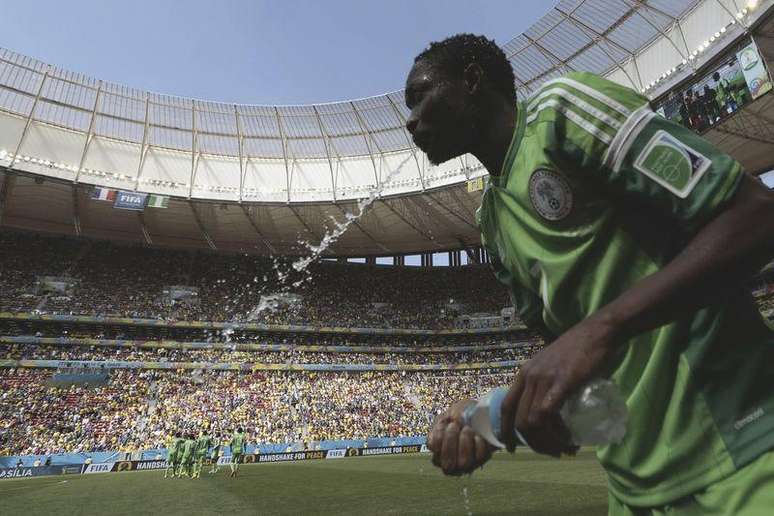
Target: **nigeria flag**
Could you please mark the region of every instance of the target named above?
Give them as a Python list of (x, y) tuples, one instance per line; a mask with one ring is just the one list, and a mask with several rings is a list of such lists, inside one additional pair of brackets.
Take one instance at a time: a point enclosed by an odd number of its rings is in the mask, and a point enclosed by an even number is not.
[(170, 197), (152, 194), (148, 197), (147, 207), (156, 208), (167, 208), (169, 202), (169, 198)]

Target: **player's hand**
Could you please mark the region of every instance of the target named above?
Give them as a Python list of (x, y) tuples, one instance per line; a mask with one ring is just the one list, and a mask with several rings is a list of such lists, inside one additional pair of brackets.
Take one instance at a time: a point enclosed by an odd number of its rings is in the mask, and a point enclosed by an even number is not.
[(608, 325), (592, 316), (577, 324), (523, 365), (517, 375), (511, 388), (503, 401), (501, 417), (501, 435), (510, 452), (515, 448), (514, 423), (534, 451), (556, 457), (562, 454), (574, 454), (578, 448), (572, 444), (569, 432), (562, 420), (559, 411), (567, 397), (590, 380), (613, 351), (616, 332)]
[(445, 412), (436, 417), (428, 439), (428, 448), (433, 452), (432, 461), (434, 465), (440, 467), (445, 474), (457, 476), (466, 473), (471, 473), (490, 459), (495, 448), (490, 445), (468, 426), (463, 424), (463, 413), (465, 408), (475, 401), (469, 400), (463, 400), (453, 405)]

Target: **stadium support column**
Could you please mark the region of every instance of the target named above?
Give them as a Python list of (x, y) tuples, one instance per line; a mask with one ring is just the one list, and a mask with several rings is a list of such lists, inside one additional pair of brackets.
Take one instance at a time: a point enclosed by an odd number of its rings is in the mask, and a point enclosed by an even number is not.
[(72, 186), (73, 217), (74, 232), (77, 237), (81, 237), (81, 231), (80, 212), (78, 196), (78, 189), (77, 184), (73, 181)]
[(336, 189), (337, 183), (331, 156), (330, 148), (331, 144), (328, 136), (323, 124), (317, 108), (316, 106), (312, 106), (320, 131), (322, 137), (327, 159), (329, 166), (331, 180), (332, 196), (334, 204), (337, 202)]
[(42, 93), (45, 84), (49, 76), (50, 66), (49, 66), (43, 75), (28, 116), (27, 116), (26, 121), (13, 155), (7, 168), (12, 169), (18, 157), (20, 151), (25, 141), (34, 116), (35, 111)]
[(367, 128), (363, 120), (354, 103), (351, 100), (350, 104), (352, 108), (359, 126), (362, 132), (363, 138), (371, 160), (374, 173), (375, 185), (376, 191), (381, 191), (379, 172), (373, 152), (369, 143), (369, 138), (381, 156), (383, 153), (378, 144), (371, 133)]
[[(356, 219), (352, 219), (352, 224), (364, 235), (382, 250), (387, 253), (391, 253), (392, 251), (382, 243), (379, 241), (361, 225), (361, 222)], [(348, 212), (339, 204), (333, 204), (346, 218)]]
[(380, 202), (385, 206), (395, 215), (402, 221), (411, 228), (426, 239), (437, 248), (440, 247), (431, 234), (427, 233), (421, 229), (400, 212), (400, 201), (396, 202), (396, 207), (392, 206), (389, 202), (381, 198), (380, 197)]
[[(198, 169), (199, 154), (197, 151), (198, 135), (196, 127), (196, 116), (195, 101), (192, 101), (191, 110), (192, 121), (191, 132), (191, 166), (189, 182), (189, 190), (187, 198), (190, 200), (192, 195), (192, 190), (195, 182)], [(240, 160), (240, 173), (241, 171), (241, 158)]]
[[(451, 215), (460, 221), (464, 224), (478, 232), (479, 228), (469, 220), (462, 215), (458, 213), (454, 210), (450, 208), (443, 202), (434, 197), (432, 193), (428, 193), (427, 196), (429, 197), (440, 207), (447, 213)], [(454, 196), (455, 201), (458, 199)], [(430, 206), (427, 202), (428, 209)]]
[(397, 266), (405, 266), (405, 256), (403, 255), (398, 255), (394, 257), (394, 265)]
[(270, 255), (276, 254), (276, 250), (270, 242), (259, 229), (252, 217), (250, 211), (247, 206), (243, 204), (241, 205), (242, 211), (248, 220), (248, 221), (253, 230), (254, 230), (260, 241), (269, 251)]
[[(635, 55), (627, 49), (610, 39), (604, 34), (600, 33), (589, 26), (582, 21), (572, 16), (575, 11), (565, 12), (555, 5), (554, 10), (564, 17), (569, 22), (581, 30), (581, 32), (585, 31), (594, 35), (609, 46), (613, 46), (622, 52), (628, 55), (636, 67)], [(611, 54), (605, 45), (599, 44), (598, 47), (605, 55), (629, 80), (633, 88), (639, 90), (643, 88), (642, 80), (637, 69), (636, 70), (638, 77), (636, 83), (624, 66), (616, 59)]]
[(538, 50), (549, 62), (554, 61), (564, 67), (565, 72), (569, 72), (578, 71), (570, 65), (569, 65), (567, 61), (562, 59), (545, 47), (541, 45), (538, 41), (528, 36), (526, 32), (521, 35), (530, 42), (534, 46), (538, 49)]
[[(138, 190), (141, 175), (143, 170), (145, 159), (149, 148), (148, 144), (149, 122), (149, 108), (150, 102), (148, 93), (146, 93), (145, 100), (145, 110), (143, 134), (138, 165), (137, 173), (134, 190)], [(190, 197), (190, 188), (189, 190), (189, 199)]]
[(144, 242), (148, 246), (152, 246), (153, 244), (151, 236), (147, 228), (144, 217), (142, 212), (137, 212), (138, 219), (140, 227)]
[(235, 103), (234, 110), (236, 127), (237, 131), (238, 143), (239, 171), (240, 171), (239, 188), (239, 203), (241, 203), (243, 199), (244, 182), (246, 165), (243, 156), (243, 138), (239, 113), (237, 105)]
[[(96, 118), (96, 115), (99, 104), (102, 88), (102, 81), (99, 81), (96, 93), (88, 130), (86, 138), (79, 162), (78, 168), (73, 182), (77, 183), (84, 166), (90, 145), (94, 135), (94, 126)], [(78, 227), (77, 233), (80, 235), (80, 228)]]
[(297, 209), (297, 208), (290, 204), (288, 204), (287, 207), (293, 214), (308, 234), (315, 238), (318, 242), (322, 242), (322, 236), (314, 231), (312, 229), (301, 215)]
[(5, 210), (10, 193), (13, 188), (16, 179), (15, 175), (11, 173), (9, 169), (6, 169), (2, 175), (3, 179), (0, 185), (0, 226), (2, 226), (5, 214)]
[(282, 151), (285, 170), (286, 180), (287, 202), (289, 205), (291, 198), (291, 170), (288, 161), (288, 156), (287, 143), (282, 120), (277, 107), (275, 105), (274, 109), (282, 144)]
[[(636, 14), (641, 18), (652, 28), (668, 41), (682, 58), (690, 63), (691, 68), (695, 71), (695, 67), (690, 59), (688, 47), (680, 24), (679, 19), (663, 11), (648, 4), (641, 0), (637, 0), (634, 9)], [(686, 53), (683, 52), (672, 39), (667, 32), (655, 24), (647, 17), (642, 14), (639, 10), (640, 7), (646, 10), (654, 12), (661, 16), (671, 20), (672, 22), (677, 28), (685, 44), (686, 49)]]
[(217, 250), (217, 247), (205, 228), (193, 202), (189, 201), (188, 203), (190, 207), (198, 227), (204, 239), (208, 245), (212, 250)]

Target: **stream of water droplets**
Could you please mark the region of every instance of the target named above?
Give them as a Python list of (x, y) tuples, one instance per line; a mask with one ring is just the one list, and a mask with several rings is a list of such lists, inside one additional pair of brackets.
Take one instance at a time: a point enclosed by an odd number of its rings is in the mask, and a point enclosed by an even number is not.
[[(310, 253), (293, 261), (288, 268), (281, 258), (272, 256), (272, 266), (279, 284), (272, 287), (272, 295), (261, 296), (258, 304), (241, 317), (247, 320), (255, 320), (265, 311), (273, 312), (277, 310), (281, 302), (279, 295), (290, 294), (293, 289), (297, 289), (312, 280), (312, 274), (307, 268), (317, 260), (348, 230), (351, 225), (355, 224), (364, 216), (368, 209), (381, 195), (384, 188), (397, 176), (413, 156), (409, 155), (390, 171), (377, 187), (370, 191), (368, 196), (360, 200), (356, 206), (356, 212), (346, 212), (344, 220), (340, 222), (331, 216), (334, 225), (333, 229), (327, 229), (320, 242), (316, 245), (304, 240), (297, 242)], [(234, 332), (234, 328), (240, 319), (239, 314), (235, 314), (231, 324), (227, 324), (222, 333), (227, 345), (231, 342), (231, 336)], [(259, 295), (267, 290), (265, 283), (268, 278), (264, 275), (264, 284), (257, 293), (251, 288), (241, 295)], [(304, 275), (300, 278), (289, 283), (292, 273)], [(254, 283), (258, 283), (256, 275)]]

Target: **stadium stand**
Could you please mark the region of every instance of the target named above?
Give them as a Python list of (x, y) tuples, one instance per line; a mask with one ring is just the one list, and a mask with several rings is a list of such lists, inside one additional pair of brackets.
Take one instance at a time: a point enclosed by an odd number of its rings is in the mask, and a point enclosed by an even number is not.
[[(23, 233), (1, 232), (0, 244), (7, 254), (0, 264), (0, 311), (27, 312), (36, 309), (40, 313), (147, 318), (169, 320), (250, 321), (260, 323), (349, 327), (441, 329), (453, 327), (455, 315), (449, 305), (464, 306), (467, 313), (485, 312), (497, 314), (509, 304), (506, 291), (493, 277), (487, 265), (437, 269), (403, 268), (351, 264), (323, 263), (310, 266), (308, 277), (298, 274), (280, 282), (277, 270), (294, 272), (287, 262), (276, 262), (260, 257), (144, 248), (63, 238), (31, 236)], [(36, 278), (43, 276), (65, 276), (75, 281), (71, 292), (54, 295), (35, 293)], [(297, 281), (304, 281), (292, 293), (301, 297), (301, 302), (256, 313), (261, 297), (281, 294)], [(171, 285), (186, 285), (196, 288), (199, 294), (195, 303), (170, 303), (163, 295), (163, 287)]]
[(36, 455), (111, 450), (131, 451), (163, 447), (166, 439), (175, 431), (198, 431), (206, 425), (216, 434), (229, 434), (237, 426), (244, 426), (251, 443), (289, 443), (300, 440), (312, 441), (328, 439), (365, 439), (370, 436), (390, 437), (424, 435), (434, 415), (447, 406), (449, 400), (475, 395), (497, 385), (508, 384), (510, 374), (464, 372), (446, 373), (377, 372), (359, 373), (255, 372), (198, 372), (115, 370), (106, 386), (57, 388), (46, 385), (52, 373), (27, 369), (0, 369), (0, 455)]

